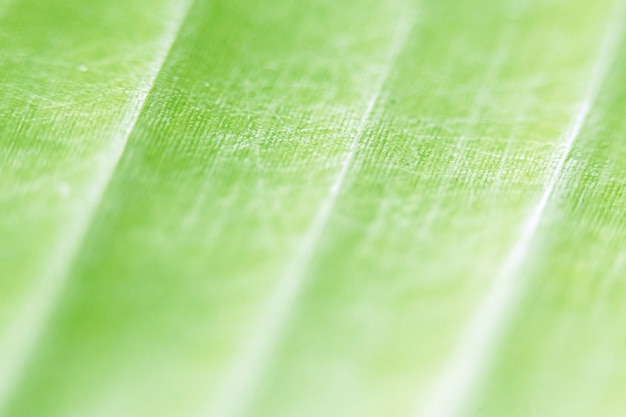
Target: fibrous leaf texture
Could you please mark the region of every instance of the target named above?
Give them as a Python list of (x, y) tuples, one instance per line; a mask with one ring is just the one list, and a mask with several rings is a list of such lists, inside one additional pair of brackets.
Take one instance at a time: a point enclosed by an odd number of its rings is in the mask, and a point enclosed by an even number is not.
[(503, 417), (622, 417), (626, 409), (626, 302), (626, 0), (539, 0), (0, 0), (0, 416), (5, 417)]

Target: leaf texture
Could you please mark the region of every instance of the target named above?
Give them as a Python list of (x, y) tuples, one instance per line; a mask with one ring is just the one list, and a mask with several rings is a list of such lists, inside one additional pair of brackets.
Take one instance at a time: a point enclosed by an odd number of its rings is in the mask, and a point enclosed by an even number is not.
[(0, 415), (8, 417), (137, 416), (269, 417), (358, 416), (454, 417), (459, 416), (622, 416), (625, 342), (620, 330), (626, 258), (624, 106), (625, 2), (568, 0), (448, 1), (422, 0), (231, 0), (33, 1), (0, 1), (0, 234)]

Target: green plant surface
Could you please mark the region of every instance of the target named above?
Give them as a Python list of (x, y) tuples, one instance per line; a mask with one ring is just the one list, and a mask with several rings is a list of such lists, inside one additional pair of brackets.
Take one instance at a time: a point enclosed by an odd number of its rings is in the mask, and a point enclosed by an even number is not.
[(358, 0), (59, 0), (0, 0), (0, 417), (135, 417), (186, 416), (219, 417), (459, 417), (463, 416), (620, 417), (625, 409), (626, 339), (621, 331), (626, 257), (626, 153), (625, 0)]
[(626, 269), (626, 246), (624, 242), (626, 222), (626, 120), (621, 109), (626, 109), (626, 79), (622, 70), (626, 65), (626, 43), (616, 53), (615, 69), (608, 76), (578, 137), (572, 146), (561, 177), (555, 186), (553, 204), (546, 208), (542, 228), (537, 232), (541, 239), (533, 250), (533, 262), (525, 264), (522, 271), (529, 288), (508, 336), (495, 362), (486, 400), (480, 400), (485, 415), (504, 415), (510, 409), (526, 410), (527, 414), (544, 416), (591, 415), (619, 416), (625, 408), (623, 389), (626, 385), (626, 336), (621, 329), (626, 315), (624, 300)]
[(68, 286), (69, 271), (84, 234), (125, 143), (127, 132), (132, 128), (153, 79), (160, 68), (183, 13), (179, 3), (151, 0), (130, 2), (122, 1), (93, 2), (20, 0), (2, 3), (0, 19), (0, 76), (2, 81), (0, 105), (0, 128), (2, 140), (0, 162), (0, 269), (2, 302), (0, 308), (0, 409), (4, 406), (38, 343), (38, 339)]

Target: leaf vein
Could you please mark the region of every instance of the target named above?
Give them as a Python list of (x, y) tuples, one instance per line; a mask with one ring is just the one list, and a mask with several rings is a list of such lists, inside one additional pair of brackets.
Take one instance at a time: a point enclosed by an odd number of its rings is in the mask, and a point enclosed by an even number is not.
[(555, 167), (540, 198), (523, 224), (519, 238), (508, 253), (491, 286), (463, 331), (456, 349), (435, 382), (433, 390), (427, 398), (423, 408), (418, 409), (416, 417), (458, 417), (468, 400), (475, 383), (480, 381), (497, 349), (501, 334), (505, 331), (509, 321), (514, 314), (519, 299), (524, 291), (525, 281), (517, 278), (521, 268), (528, 257), (530, 248), (558, 184), (562, 179), (566, 162), (595, 102), (600, 89), (615, 57), (618, 46), (623, 37), (626, 2), (622, 0), (616, 0), (613, 18), (599, 46), (600, 50), (591, 68), (591, 77), (584, 96), (570, 126), (566, 132), (562, 150), (558, 155)]
[(211, 406), (210, 415), (218, 417), (239, 417), (244, 415), (254, 398), (256, 389), (267, 369), (279, 339), (287, 324), (291, 312), (297, 303), (307, 276), (307, 272), (325, 232), (348, 173), (356, 155), (362, 138), (398, 57), (405, 48), (408, 39), (415, 26), (414, 15), (406, 21), (398, 25), (384, 69), (381, 74), (375, 89), (357, 126), (356, 132), (349, 143), (343, 157), (339, 171), (304, 236), (301, 244), (265, 303), (264, 313), (254, 327), (254, 331), (248, 336), (225, 378), (216, 403)]
[(50, 254), (41, 277), (9, 324), (1, 342), (0, 357), (0, 415), (4, 414), (28, 366), (52, 316), (58, 306), (69, 281), (72, 269), (93, 223), (94, 217), (100, 206), (139, 119), (152, 92), (193, 5), (194, 0), (188, 0), (177, 5), (177, 15), (173, 16), (161, 41), (163, 45), (161, 52), (156, 56), (144, 85), (139, 88), (134, 102), (133, 109), (121, 124), (121, 134), (112, 141), (109, 157), (91, 185), (80, 212), (68, 228), (64, 238)]

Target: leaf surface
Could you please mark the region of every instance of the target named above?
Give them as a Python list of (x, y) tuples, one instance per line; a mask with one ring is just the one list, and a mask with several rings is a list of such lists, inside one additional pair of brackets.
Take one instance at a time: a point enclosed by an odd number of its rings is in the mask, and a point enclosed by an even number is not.
[(624, 136), (624, 2), (571, 0), (449, 1), (212, 0), (59, 1), (16, 0), (0, 4), (1, 145), (0, 162), (0, 287), (0, 414), (4, 416), (255, 416), (393, 416), (448, 417), (465, 415), (620, 416), (624, 341), (619, 332), (626, 224), (623, 217)]

